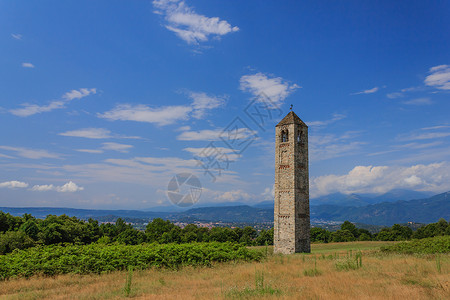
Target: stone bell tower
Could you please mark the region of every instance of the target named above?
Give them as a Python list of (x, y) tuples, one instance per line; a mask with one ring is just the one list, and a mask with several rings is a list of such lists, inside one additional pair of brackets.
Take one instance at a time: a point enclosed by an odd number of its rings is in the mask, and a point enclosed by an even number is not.
[(300, 252), (310, 253), (310, 225), (309, 192), (308, 149), (308, 127), (292, 110), (276, 125), (275, 160), (275, 185), (274, 192), (275, 196), (274, 211), (274, 253), (288, 254)]

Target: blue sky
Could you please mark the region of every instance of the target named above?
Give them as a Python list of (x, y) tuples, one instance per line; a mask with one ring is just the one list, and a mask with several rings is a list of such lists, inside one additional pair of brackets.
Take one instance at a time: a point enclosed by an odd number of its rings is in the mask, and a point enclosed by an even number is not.
[[(257, 202), (272, 198), (274, 175), (274, 125), (294, 106), (294, 111), (309, 125), (310, 159), (310, 191), (312, 197), (334, 193), (382, 193), (395, 188), (437, 192), (450, 191), (450, 4), (445, 1), (169, 1), (5, 1), (0, 3), (0, 206), (59, 206), (85, 208), (121, 208), (140, 209), (170, 204), (166, 194), (168, 182), (176, 173), (194, 173), (204, 186), (200, 202)], [(253, 114), (258, 109), (267, 116), (261, 119)]]

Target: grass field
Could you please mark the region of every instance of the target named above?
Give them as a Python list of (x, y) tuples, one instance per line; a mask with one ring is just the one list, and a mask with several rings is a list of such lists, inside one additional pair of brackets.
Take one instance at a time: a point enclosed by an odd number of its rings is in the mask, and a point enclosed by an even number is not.
[[(33, 277), (29, 279), (17, 279), (0, 282), (0, 298), (5, 299), (115, 299), (130, 297), (137, 299), (403, 299), (450, 299), (450, 255), (409, 255), (390, 253), (383, 253), (377, 250), (380, 246), (392, 244), (388, 242), (354, 242), (346, 243), (313, 244), (311, 254), (298, 254), (286, 256), (270, 255), (264, 262), (240, 263), (224, 263), (216, 264), (212, 267), (186, 267), (178, 271), (153, 269), (141, 271), (115, 272), (103, 275), (64, 275), (53, 277)], [(269, 246), (268, 253), (273, 250)]]

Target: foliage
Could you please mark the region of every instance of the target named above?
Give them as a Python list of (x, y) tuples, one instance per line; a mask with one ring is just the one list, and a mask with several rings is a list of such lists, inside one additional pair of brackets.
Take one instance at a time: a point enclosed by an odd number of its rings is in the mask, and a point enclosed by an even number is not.
[[(104, 223), (100, 225), (98, 221), (91, 219), (85, 221), (65, 215), (58, 216), (49, 215), (44, 219), (37, 219), (29, 214), (25, 214), (21, 217), (16, 217), (0, 211), (0, 254), (10, 253), (15, 249), (22, 249), (37, 245), (73, 244), (80, 245), (87, 245), (92, 243), (136, 245), (144, 243), (157, 243), (162, 244), (175, 243), (226, 242), (239, 243), (249, 246), (256, 246), (273, 245), (273, 228), (259, 231), (249, 226), (242, 228), (215, 227), (211, 229), (190, 224), (182, 228), (167, 220), (156, 218), (147, 224), (145, 232), (137, 229), (120, 218), (114, 223)], [(415, 233), (409, 227), (396, 224), (389, 228), (384, 228), (377, 234), (373, 234), (365, 229), (357, 228), (353, 223), (346, 221), (342, 224), (340, 230), (333, 232), (317, 227), (311, 228), (310, 234), (312, 242), (326, 243), (330, 242), (369, 241), (375, 240), (388, 241), (397, 241), (436, 236), (450, 235), (450, 225), (446, 220), (442, 219), (437, 222), (419, 228)]]
[(12, 253), (0, 256), (0, 279), (5, 279), (13, 277), (29, 277), (33, 275), (53, 275), (69, 273), (85, 274), (94, 273), (98, 274), (118, 270), (124, 270), (130, 267), (136, 269), (143, 269), (151, 267), (177, 269), (185, 265), (198, 266), (209, 266), (214, 262), (222, 262), (236, 260), (250, 261), (254, 260), (259, 261), (264, 257), (263, 251), (251, 250), (239, 244), (210, 242), (210, 243), (172, 244), (163, 245), (157, 244), (125, 245), (121, 244), (113, 245), (92, 244), (88, 245), (61, 245), (39, 246), (23, 250), (17, 250)]
[(398, 243), (390, 246), (381, 247), (381, 250), (385, 252), (395, 252), (409, 254), (419, 253), (420, 254), (446, 253), (450, 253), (450, 236), (440, 236), (429, 238)]
[(0, 233), (0, 254), (3, 254), (11, 252), (15, 249), (23, 249), (31, 247), (35, 245), (35, 242), (28, 236), (24, 232), (20, 231), (9, 231), (4, 233)]

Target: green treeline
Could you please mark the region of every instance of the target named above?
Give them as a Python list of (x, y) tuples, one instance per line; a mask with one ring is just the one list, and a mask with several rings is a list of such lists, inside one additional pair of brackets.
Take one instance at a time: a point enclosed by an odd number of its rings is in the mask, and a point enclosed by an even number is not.
[(371, 233), (365, 229), (357, 228), (353, 223), (346, 221), (341, 225), (341, 229), (334, 232), (331, 232), (325, 229), (319, 228), (311, 228), (311, 242), (321, 242), (325, 243), (332, 242), (368, 241), (401, 241), (426, 238), (438, 236), (450, 235), (450, 223), (444, 219), (440, 219), (437, 223), (432, 223), (421, 227), (414, 231), (409, 227), (396, 224), (389, 228), (384, 228), (376, 234)]
[[(108, 223), (99, 224), (96, 220), (91, 219), (84, 221), (74, 217), (49, 215), (44, 219), (37, 219), (29, 214), (25, 214), (21, 217), (16, 217), (0, 211), (0, 254), (10, 253), (15, 249), (24, 249), (41, 245), (69, 244), (78, 245), (87, 245), (92, 243), (103, 244), (114, 244), (136, 245), (144, 243), (156, 243), (163, 244), (174, 243), (179, 244), (197, 242), (228, 242), (239, 243), (246, 246), (273, 245), (273, 229), (258, 231), (249, 226), (242, 228), (217, 227), (210, 229), (190, 224), (182, 229), (169, 221), (158, 218), (148, 224), (145, 231), (137, 230), (120, 218), (114, 224)], [(442, 218), (437, 223), (428, 224), (414, 231), (408, 227), (396, 224), (390, 228), (385, 228), (376, 234), (372, 234), (367, 230), (358, 228), (349, 221), (343, 223), (340, 230), (333, 232), (319, 228), (311, 228), (311, 242), (337, 242), (379, 240), (384, 241), (418, 239), (436, 236), (450, 235), (450, 224)]]
[(15, 249), (24, 249), (40, 245), (50, 245), (67, 243), (77, 245), (85, 245), (93, 243), (104, 244), (109, 244), (113, 243), (129, 245), (136, 245), (144, 243), (153, 243), (166, 244), (171, 243), (212, 242), (229, 242), (240, 243), (244, 245), (273, 245), (273, 229), (257, 232), (253, 227), (237, 228), (217, 227), (210, 229), (190, 224), (182, 229), (170, 222), (159, 218), (155, 219), (147, 225), (145, 232), (138, 230), (127, 224), (120, 217), (114, 224), (108, 223), (99, 224), (96, 220), (90, 219), (86, 222), (75, 217), (49, 215), (44, 219), (37, 219), (29, 214), (25, 214), (21, 217), (16, 217), (0, 211), (0, 254), (10, 253)]

